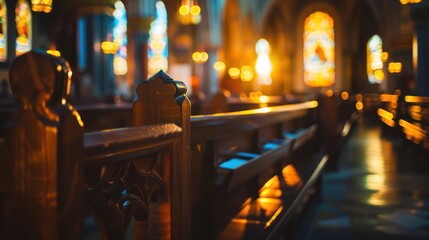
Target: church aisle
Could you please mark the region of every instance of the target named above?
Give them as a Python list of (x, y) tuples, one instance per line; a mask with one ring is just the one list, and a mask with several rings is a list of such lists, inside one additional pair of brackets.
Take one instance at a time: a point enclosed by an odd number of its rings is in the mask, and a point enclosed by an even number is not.
[(339, 160), (339, 170), (335, 172), (326, 172), (322, 179), (321, 200), (314, 209), (309, 225), (302, 230), (299, 239), (315, 240), (330, 239), (389, 239), (429, 239), (429, 158), (406, 142), (402, 140), (401, 136), (394, 134), (391, 129), (384, 129), (378, 120), (366, 116), (357, 123), (345, 145)]

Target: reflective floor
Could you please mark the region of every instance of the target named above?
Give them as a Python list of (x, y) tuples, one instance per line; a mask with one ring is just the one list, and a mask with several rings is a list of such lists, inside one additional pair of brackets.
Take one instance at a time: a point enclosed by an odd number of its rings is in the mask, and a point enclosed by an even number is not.
[(365, 118), (356, 124), (348, 138), (339, 160), (339, 170), (335, 172), (327, 172), (322, 179), (322, 187), (321, 200), (316, 206), (309, 224), (299, 238), (308, 240), (333, 239), (341, 240), (346, 239), (429, 239), (429, 157), (409, 144), (391, 129), (384, 129), (376, 119)]

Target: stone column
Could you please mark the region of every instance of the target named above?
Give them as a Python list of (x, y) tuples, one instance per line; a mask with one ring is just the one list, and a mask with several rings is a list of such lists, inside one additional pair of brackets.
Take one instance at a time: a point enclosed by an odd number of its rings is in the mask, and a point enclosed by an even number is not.
[(104, 54), (101, 48), (102, 41), (113, 41), (113, 28), (114, 20), (113, 16), (114, 6), (114, 0), (95, 1), (97, 0), (81, 0), (80, 4), (78, 24), (78, 32), (79, 44), (78, 51), (79, 59), (84, 59), (83, 63), (80, 61), (78, 65), (82, 71), (90, 76), (94, 96), (100, 99), (104, 99), (113, 97), (115, 90), (115, 77), (113, 71), (113, 54)]

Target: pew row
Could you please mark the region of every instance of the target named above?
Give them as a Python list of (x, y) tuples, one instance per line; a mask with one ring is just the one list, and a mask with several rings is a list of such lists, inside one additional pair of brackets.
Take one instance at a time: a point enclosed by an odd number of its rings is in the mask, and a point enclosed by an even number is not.
[(426, 150), (429, 150), (429, 97), (407, 95), (405, 96), (397, 94), (379, 94), (379, 104), (380, 106), (377, 110), (377, 114), (384, 125), (394, 130), (395, 133), (399, 133), (403, 135), (403, 137)]
[(37, 51), (32, 51), (15, 59), (11, 67), (11, 88), (21, 104), (5, 129), (4, 139), (0, 139), (1, 158), (0, 163), (0, 237), (7, 239), (79, 239), (88, 238), (88, 218), (93, 218), (100, 238), (107, 239), (126, 239), (131, 228), (135, 239), (261, 239), (267, 239), (284, 234), (283, 229), (303, 208), (327, 162), (328, 157), (323, 143), (318, 102), (310, 101), (296, 104), (221, 114), (190, 116), (191, 109), (184, 84), (161, 72), (147, 81), (140, 82), (136, 91), (138, 96), (130, 112), (131, 126), (84, 133), (82, 118), (68, 100), (71, 71), (66, 61)]
[[(284, 227), (292, 217), (304, 203), (305, 196), (310, 193), (327, 160), (321, 148), (319, 137), (318, 117), (317, 110), (318, 104), (315, 100), (303, 103), (218, 114), (195, 116), (191, 117), (191, 159), (193, 239), (211, 238), (216, 239), (268, 239), (276, 235), (281, 235)], [(256, 209), (260, 215), (245, 214), (250, 209)], [(283, 182), (292, 182), (290, 186)]]

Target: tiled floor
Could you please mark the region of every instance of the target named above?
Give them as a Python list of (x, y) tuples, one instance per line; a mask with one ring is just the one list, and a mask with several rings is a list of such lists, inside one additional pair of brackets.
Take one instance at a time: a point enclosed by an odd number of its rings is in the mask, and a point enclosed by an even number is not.
[(334, 239), (338, 240), (349, 239), (375, 239), (379, 240), (404, 239), (429, 239), (429, 155), (425, 155), (408, 144), (398, 135), (381, 127), (380, 122), (367, 117), (357, 123), (345, 145), (339, 160), (339, 170), (335, 172), (327, 172), (322, 179), (322, 189), (321, 200), (314, 209), (309, 225), (298, 238), (309, 240)]

